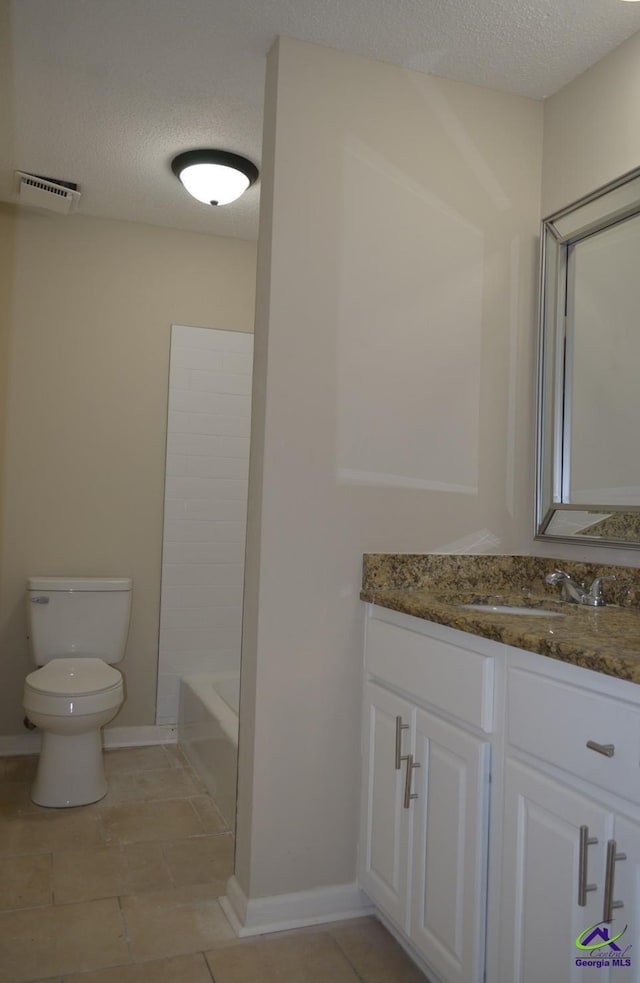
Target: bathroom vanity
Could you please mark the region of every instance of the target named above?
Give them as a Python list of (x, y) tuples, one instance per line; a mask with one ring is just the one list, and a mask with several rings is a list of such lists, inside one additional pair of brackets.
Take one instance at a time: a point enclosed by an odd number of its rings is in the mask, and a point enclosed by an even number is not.
[[(619, 568), (611, 599), (622, 603), (595, 609), (561, 603), (543, 581), (557, 561), (539, 558), (445, 557), (366, 558), (362, 598), (368, 602), (366, 623), (362, 801), (359, 867), (361, 884), (387, 923), (408, 946), (430, 977), (448, 983), (520, 983), (640, 980), (640, 669), (640, 612), (636, 605), (638, 571)], [(592, 568), (566, 564), (589, 577)], [(496, 605), (524, 613), (495, 613)]]

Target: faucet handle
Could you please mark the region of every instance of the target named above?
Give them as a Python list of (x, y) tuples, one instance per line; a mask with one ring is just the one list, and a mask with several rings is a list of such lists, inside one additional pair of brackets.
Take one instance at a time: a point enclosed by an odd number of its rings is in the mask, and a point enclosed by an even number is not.
[(559, 568), (556, 568), (553, 572), (545, 576), (545, 582), (551, 586), (555, 586), (565, 580), (569, 579), (569, 575)]
[(595, 604), (598, 606), (604, 605), (605, 601), (602, 586), (603, 581), (613, 581), (617, 579), (615, 575), (604, 575), (595, 578), (592, 583), (589, 592), (590, 597), (594, 599)]

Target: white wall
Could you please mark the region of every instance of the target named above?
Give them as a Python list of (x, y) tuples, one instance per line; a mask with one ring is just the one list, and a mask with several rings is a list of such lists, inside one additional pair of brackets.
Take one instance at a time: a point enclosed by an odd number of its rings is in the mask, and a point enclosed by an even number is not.
[(542, 106), (532, 101), (420, 74), (285, 38), (271, 53), (268, 70), (263, 161), (243, 656), (237, 857), (236, 873), (243, 890), (253, 898), (354, 881), (356, 862), (363, 609), (358, 596), (363, 551), (431, 551), (458, 541), (491, 538), (505, 551), (521, 549), (531, 523), (534, 335)]
[(249, 454), (253, 334), (178, 325), (172, 327), (171, 338), (165, 491), (158, 689), (156, 724), (175, 724), (178, 718), (180, 677), (190, 673), (228, 671), (240, 673), (243, 584)]

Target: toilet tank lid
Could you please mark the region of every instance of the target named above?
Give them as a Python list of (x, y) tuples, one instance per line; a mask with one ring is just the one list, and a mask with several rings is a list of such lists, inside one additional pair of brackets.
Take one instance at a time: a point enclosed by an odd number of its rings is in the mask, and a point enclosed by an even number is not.
[(99, 578), (95, 577), (75, 578), (32, 576), (27, 579), (27, 590), (33, 591), (130, 591), (132, 587), (132, 578)]

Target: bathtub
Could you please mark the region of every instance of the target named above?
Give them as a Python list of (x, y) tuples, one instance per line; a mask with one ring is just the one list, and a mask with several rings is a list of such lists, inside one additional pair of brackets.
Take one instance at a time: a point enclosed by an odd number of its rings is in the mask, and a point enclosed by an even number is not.
[(234, 831), (235, 825), (239, 698), (239, 673), (211, 672), (185, 676), (181, 680), (178, 731), (178, 740), (189, 760), (205, 784), (229, 827)]

